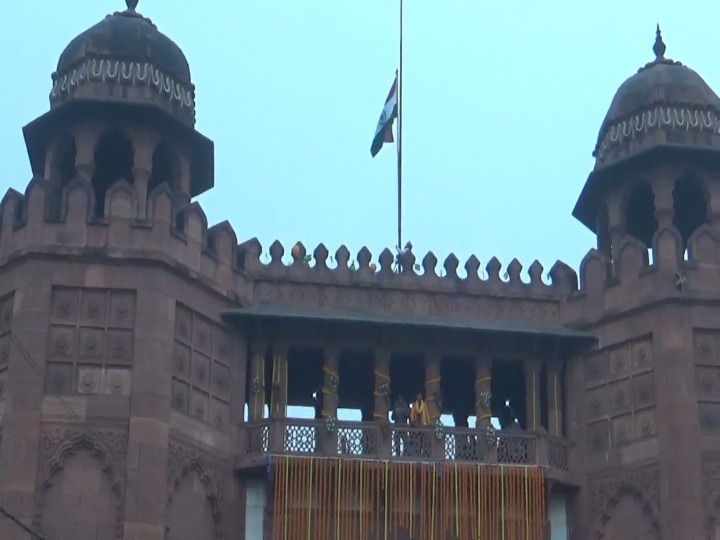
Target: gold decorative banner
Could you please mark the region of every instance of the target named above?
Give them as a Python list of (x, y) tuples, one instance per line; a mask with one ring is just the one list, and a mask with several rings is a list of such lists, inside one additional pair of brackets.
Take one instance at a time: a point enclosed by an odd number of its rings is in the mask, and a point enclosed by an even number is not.
[(427, 540), (532, 540), (544, 537), (546, 524), (546, 497), (544, 473), (539, 467), (494, 466), (448, 463), (394, 463), (378, 461), (291, 457), (274, 457), (273, 461), (274, 487), (272, 534), (273, 540), (397, 540), (408, 538)]

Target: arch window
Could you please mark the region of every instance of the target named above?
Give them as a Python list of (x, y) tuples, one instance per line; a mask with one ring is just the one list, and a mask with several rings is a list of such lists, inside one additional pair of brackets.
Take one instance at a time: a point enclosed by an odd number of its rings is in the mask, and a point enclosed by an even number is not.
[(148, 189), (149, 193), (157, 187), (165, 183), (173, 189), (177, 189), (177, 179), (179, 172), (179, 167), (177, 157), (171, 146), (168, 143), (164, 142), (158, 145), (153, 153), (152, 160), (152, 169)]
[(113, 184), (120, 180), (125, 180), (133, 184), (132, 170), (134, 162), (134, 152), (132, 142), (122, 133), (116, 130), (105, 134), (100, 138), (95, 151), (95, 172), (92, 182), (96, 196), (96, 214), (101, 217), (104, 213), (105, 197), (108, 190)]
[(631, 190), (627, 199), (625, 210), (625, 220), (627, 233), (633, 236), (642, 242), (647, 248), (651, 248), (653, 235), (657, 229), (657, 221), (655, 216), (654, 199), (654, 195), (650, 186), (647, 183), (641, 182), (635, 185)]
[(705, 223), (707, 219), (707, 199), (702, 187), (699, 182), (689, 176), (678, 180), (675, 184), (673, 191), (673, 201), (674, 211), (673, 224), (680, 233), (683, 240), (683, 247), (687, 247), (688, 241), (693, 232)]

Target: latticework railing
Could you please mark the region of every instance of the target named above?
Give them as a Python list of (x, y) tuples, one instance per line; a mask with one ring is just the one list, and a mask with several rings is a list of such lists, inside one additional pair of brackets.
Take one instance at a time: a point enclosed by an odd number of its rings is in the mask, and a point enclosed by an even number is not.
[(570, 471), (570, 446), (567, 440), (542, 434), (515, 430), (495, 432), (495, 436), (489, 438), (487, 432), (474, 429), (449, 427), (423, 427), (382, 423), (334, 421), (303, 419), (266, 419), (261, 421), (246, 423), (243, 433), (244, 451), (240, 454), (249, 457), (260, 457), (266, 454), (281, 455), (303, 455), (319, 457), (349, 457), (418, 462), (448, 462), (548, 467), (564, 473)]

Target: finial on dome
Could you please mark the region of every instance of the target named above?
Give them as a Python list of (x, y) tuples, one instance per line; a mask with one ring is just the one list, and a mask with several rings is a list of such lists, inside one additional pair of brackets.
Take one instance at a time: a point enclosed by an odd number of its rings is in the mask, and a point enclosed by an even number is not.
[(125, 0), (128, 12), (135, 12), (139, 0)]
[(666, 46), (663, 41), (661, 31), (658, 23), (657, 25), (655, 42), (653, 46), (653, 51), (656, 57), (656, 61), (664, 60), (664, 55), (666, 50)]

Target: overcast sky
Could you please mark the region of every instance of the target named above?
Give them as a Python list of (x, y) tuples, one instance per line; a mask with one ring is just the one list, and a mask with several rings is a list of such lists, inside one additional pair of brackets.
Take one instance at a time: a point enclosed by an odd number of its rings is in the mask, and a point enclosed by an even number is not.
[[(463, 260), (473, 253), (485, 264), (494, 255), (506, 265), (515, 256), (527, 267), (537, 257), (548, 270), (558, 257), (576, 268), (595, 239), (569, 215), (593, 163), (591, 155), (601, 121), (618, 85), (651, 58), (655, 24), (660, 21), (668, 48), (667, 55), (692, 67), (713, 87), (720, 87), (717, 38), (708, 23), (719, 13), (717, 2), (654, 0), (511, 2), (405, 0), (404, 59), (404, 237), (413, 241), (419, 258), (432, 249), (441, 261), (452, 251)], [(386, 147), (375, 160), (368, 153), (373, 132), (398, 62), (398, 0), (141, 0), (138, 9), (185, 50), (197, 90), (197, 128), (216, 142), (216, 188), (200, 198), (211, 224), (229, 219), (241, 241), (257, 235), (266, 248), (276, 238), (289, 245), (300, 239), (310, 250), (321, 241), (333, 252), (344, 243), (355, 253), (365, 244), (375, 253), (396, 243), (396, 156), (394, 147)], [(47, 110), (50, 78), (61, 50), (73, 37), (113, 11), (125, 8), (123, 0), (21, 1), (4, 4), (0, 25), (3, 77), (0, 104), (0, 145), (3, 163), (2, 188), (23, 189), (31, 177), (20, 128)]]

